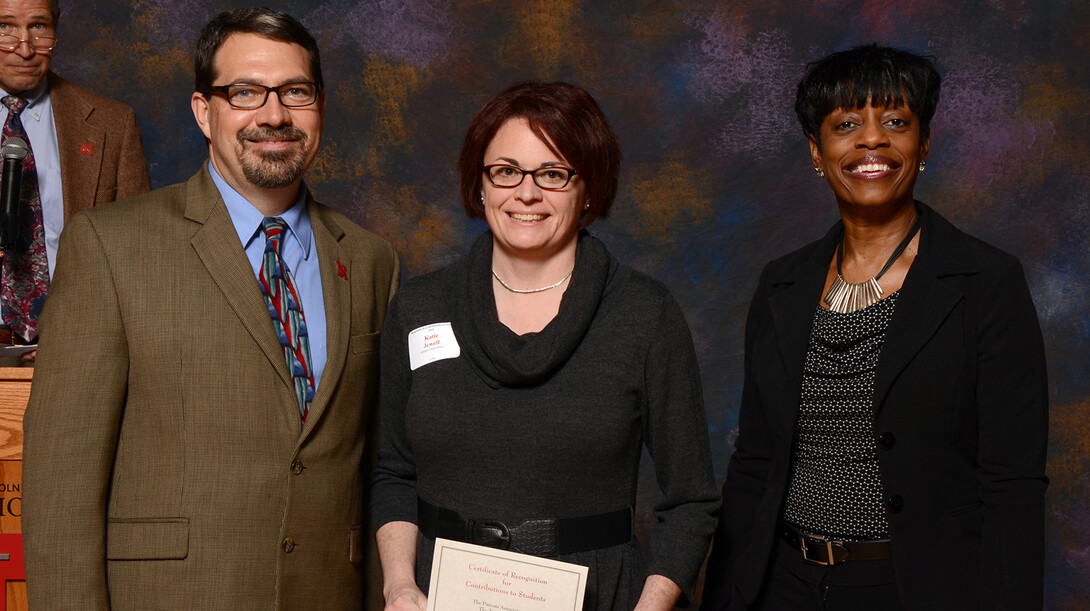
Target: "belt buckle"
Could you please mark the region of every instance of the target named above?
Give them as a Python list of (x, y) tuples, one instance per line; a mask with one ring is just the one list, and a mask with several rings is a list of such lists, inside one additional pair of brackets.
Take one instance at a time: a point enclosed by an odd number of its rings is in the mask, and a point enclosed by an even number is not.
[[(821, 566), (832, 566), (846, 562), (849, 552), (843, 545), (842, 541), (831, 539), (823, 535), (805, 534), (798, 535), (801, 550), (804, 561), (813, 564)], [(827, 561), (823, 561), (818, 558), (811, 558), (807, 553), (811, 550), (807, 545), (808, 540), (811, 542), (821, 544), (817, 549), (824, 547), (827, 555)], [(838, 549), (843, 551), (843, 556), (838, 560), (834, 551)]]
[(468, 542), (498, 549), (507, 550), (510, 544), (510, 529), (500, 520), (467, 520), (466, 525)]

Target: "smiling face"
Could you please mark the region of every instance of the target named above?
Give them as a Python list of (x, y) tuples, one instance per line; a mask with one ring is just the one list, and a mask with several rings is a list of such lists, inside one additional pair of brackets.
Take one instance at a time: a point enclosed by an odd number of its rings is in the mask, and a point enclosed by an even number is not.
[(914, 113), (907, 106), (887, 107), (869, 105), (860, 109), (848, 110), (839, 109), (826, 116), (820, 127), (821, 144), (811, 137), (810, 142), (813, 165), (822, 169), (840, 205), (850, 207), (860, 206), (871, 207), (891, 205), (895, 207), (912, 204), (914, 187), (920, 163), (928, 159), (929, 141), (926, 135), (921, 136), (919, 123)]
[[(580, 217), (585, 201), (585, 186), (581, 176), (576, 174), (562, 190), (544, 190), (537, 186), (530, 175), (526, 175), (519, 186), (511, 188), (494, 187), (485, 177), (482, 190), (485, 217), (494, 235), (495, 246), (507, 254), (521, 258), (542, 260), (547, 259), (568, 248), (574, 248), (577, 236)], [(527, 170), (535, 170), (552, 166), (573, 167), (566, 160), (553, 151), (535, 135), (525, 118), (512, 118), (502, 125), (485, 150), (483, 165), (506, 164)]]
[[(0, 35), (10, 35), (22, 40), (28, 40), (35, 37), (55, 37), (55, 25), (52, 14), (52, 4), (46, 0), (0, 0)], [(25, 42), (20, 44), (11, 52), (0, 50), (0, 87), (9, 94), (20, 95), (36, 87), (48, 72), (52, 55), (51, 51), (37, 52)]]
[[(247, 110), (232, 108), (222, 95), (196, 92), (191, 99), (194, 115), (209, 143), (210, 158), (215, 169), (236, 191), (247, 197), (259, 190), (297, 190), (303, 174), (317, 154), (324, 118), (324, 95), (320, 94), (316, 102), (306, 107), (288, 108), (281, 104), (275, 92), (270, 92), (264, 107)], [(244, 83), (275, 87), (290, 83), (314, 81), (307, 53), (302, 46), (249, 33), (236, 33), (227, 38), (216, 53), (213, 64), (215, 68), (215, 86)]]

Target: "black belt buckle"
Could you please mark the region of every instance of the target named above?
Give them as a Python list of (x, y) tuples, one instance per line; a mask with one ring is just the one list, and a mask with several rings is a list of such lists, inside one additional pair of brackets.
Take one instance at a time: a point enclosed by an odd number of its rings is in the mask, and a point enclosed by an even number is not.
[[(847, 561), (849, 553), (842, 541), (834, 540), (824, 536), (811, 534), (799, 534), (798, 538), (803, 559), (806, 562), (821, 566), (833, 566)], [(825, 550), (827, 560), (809, 556), (810, 551), (816, 551)], [(814, 546), (812, 549), (808, 543)], [(839, 558), (837, 552), (840, 552)]]
[(507, 550), (510, 545), (510, 530), (502, 521), (494, 520), (466, 520), (466, 540), (471, 543), (498, 549)]

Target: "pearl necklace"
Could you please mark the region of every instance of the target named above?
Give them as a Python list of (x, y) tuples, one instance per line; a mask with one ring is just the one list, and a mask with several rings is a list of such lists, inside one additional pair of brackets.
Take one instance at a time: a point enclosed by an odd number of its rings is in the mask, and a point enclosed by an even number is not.
[(522, 294), (528, 294), (546, 291), (558, 287), (566, 281), (571, 276), (574, 271), (574, 266), (566, 275), (557, 282), (551, 285), (539, 288), (529, 289), (516, 289), (511, 287), (498, 276), (494, 268), (491, 269), (492, 275), (504, 288), (513, 293)]
[(920, 228), (921, 219), (918, 213), (915, 222), (905, 237), (877, 275), (861, 283), (849, 283), (842, 278), (841, 269), (843, 254), (843, 237), (838, 246), (837, 253), (837, 275), (823, 300), (828, 305), (830, 310), (843, 314), (851, 313), (866, 308), (880, 300), (883, 291), (878, 281), (888, 270), (904, 251)]

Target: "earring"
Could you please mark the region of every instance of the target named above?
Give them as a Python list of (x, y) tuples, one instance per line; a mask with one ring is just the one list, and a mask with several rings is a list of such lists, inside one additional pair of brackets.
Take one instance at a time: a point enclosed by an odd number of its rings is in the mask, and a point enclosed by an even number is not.
[(484, 196), (482, 191), (479, 196), (480, 203), (483, 205), (484, 203)]
[(926, 161), (921, 161), (918, 167), (918, 171), (920, 172), (924, 172), (926, 167)]
[(825, 174), (822, 168), (818, 167), (813, 168), (819, 178), (824, 178)]
[(584, 210), (589, 210), (590, 206), (589, 202), (584, 204)]

